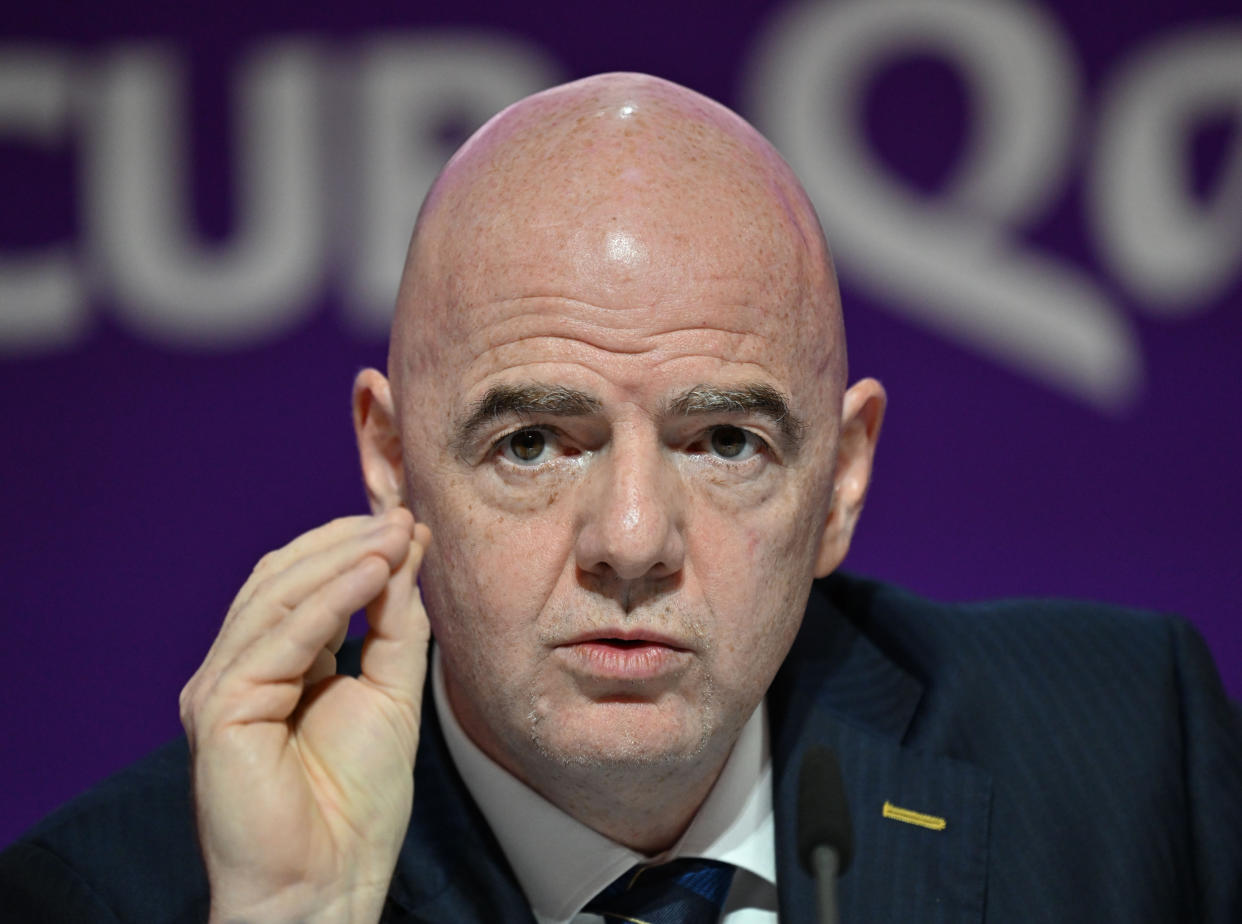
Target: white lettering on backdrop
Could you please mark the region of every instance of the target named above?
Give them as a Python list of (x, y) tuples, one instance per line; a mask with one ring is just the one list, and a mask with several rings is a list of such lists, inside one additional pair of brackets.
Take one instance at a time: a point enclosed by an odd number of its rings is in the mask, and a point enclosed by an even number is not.
[[(1077, 99), (1074, 62), (1050, 21), (1031, 6), (951, 0), (886, 0), (882, 2), (813, 3), (791, 8), (772, 30), (757, 56), (753, 82), (755, 116), (806, 182), (843, 270), (900, 310), (965, 344), (1105, 406), (1125, 400), (1134, 390), (1139, 365), (1137, 348), (1126, 322), (1085, 274), (1014, 239), (1013, 229), (1050, 201), (1062, 178)], [(948, 192), (934, 199), (920, 196), (890, 175), (870, 150), (857, 115), (858, 99), (878, 63), (924, 48), (944, 56), (964, 77), (976, 109), (970, 135), (973, 145)]]
[[(288, 334), (312, 306), (337, 258), (350, 261), (346, 268), (351, 326), (368, 338), (386, 332), (412, 221), (420, 200), (449, 152), (440, 133), (446, 117), (476, 125), (499, 108), (559, 80), (559, 73), (543, 54), (515, 40), (473, 35), (423, 35), (367, 42), (349, 62), (329, 57), (314, 39), (285, 40), (260, 44), (242, 61), (233, 93), (236, 159), (235, 228), (225, 242), (204, 242), (196, 232), (188, 195), (183, 63), (170, 44), (116, 47), (98, 61), (71, 62), (67, 55), (0, 49), (0, 139), (53, 144), (76, 132), (82, 148), (84, 240), (31, 252), (0, 253), (0, 353), (21, 354), (70, 347), (82, 338), (89, 305), (87, 287), (109, 302), (131, 330), (155, 343), (184, 348), (219, 349), (248, 347)], [(341, 136), (342, 124), (357, 130)]]
[(309, 306), (321, 282), (324, 227), (321, 160), (315, 97), (316, 62), (313, 49), (302, 42), (263, 46), (241, 69), (234, 96), (238, 173), (236, 230), (224, 244), (207, 246), (195, 238), (187, 200), (184, 83), (174, 54), (150, 47), (116, 49), (99, 68), (89, 115), (85, 148), (87, 224), (92, 259), (106, 279), (117, 310), (133, 329), (160, 343), (209, 347), (245, 345), (288, 330)]
[(1089, 204), (1094, 231), (1112, 270), (1127, 284), (1142, 306), (1154, 313), (1172, 318), (1197, 312), (1236, 280), (1242, 261), (1242, 134), (1236, 131), (1231, 149), (1203, 203), (1187, 192), (1192, 187), (1186, 153), (1195, 124), (1224, 116), (1242, 128), (1242, 28), (1197, 29), (1174, 37), (1134, 61), (1114, 78), (1102, 101), (1097, 142), (1090, 165)]
[[(1187, 316), (1236, 282), (1242, 261), (1242, 145), (1234, 144), (1205, 202), (1187, 183), (1189, 138), (1201, 118), (1242, 114), (1242, 33), (1218, 28), (1168, 37), (1134, 52), (1106, 81), (1094, 132), (1082, 125), (1075, 58), (1059, 24), (1034, 4), (931, 0), (840, 0), (796, 3), (779, 11), (754, 49), (746, 83), (746, 111), (789, 157), (819, 207), (846, 280), (875, 292), (888, 306), (952, 339), (1102, 409), (1122, 409), (1142, 385), (1142, 358), (1130, 323), (1099, 281), (1062, 256), (1038, 251), (1020, 232), (1055, 202), (1081, 154), (1075, 139), (1088, 136), (1084, 219), (1108, 269), (1145, 309), (1167, 316)], [(501, 106), (560, 78), (556, 64), (529, 43), (479, 33), (385, 35), (342, 51), (310, 38), (257, 44), (239, 66), (232, 94), (237, 172), (233, 230), (224, 242), (207, 242), (196, 232), (187, 193), (183, 67), (175, 45), (119, 46), (101, 58), (16, 46), (0, 49), (0, 143), (53, 146), (76, 140), (83, 166), (83, 240), (0, 252), (0, 351), (19, 354), (66, 348), (85, 337), (92, 295), (111, 306), (130, 329), (154, 342), (183, 348), (236, 349), (287, 335), (339, 274), (351, 327), (362, 337), (381, 336), (387, 325), (409, 227), (422, 195), (447, 154), (445, 124), (470, 129)], [(970, 145), (945, 192), (920, 194), (889, 173), (867, 143), (856, 117), (875, 71), (905, 54), (931, 52), (955, 68), (971, 91)]]
[[(75, 342), (82, 335), (87, 317), (86, 295), (82, 275), (71, 247), (67, 243), (44, 247), (36, 252), (17, 255), (0, 252), (0, 350), (6, 352), (64, 346)], [(71, 124), (71, 74), (69, 56), (45, 49), (0, 49), (0, 144), (11, 134), (44, 147), (65, 143)]]

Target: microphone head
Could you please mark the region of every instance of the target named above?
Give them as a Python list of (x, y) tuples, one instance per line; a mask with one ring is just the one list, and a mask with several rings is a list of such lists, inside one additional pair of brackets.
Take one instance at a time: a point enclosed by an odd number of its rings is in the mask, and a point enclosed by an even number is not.
[(808, 749), (800, 768), (799, 785), (797, 848), (800, 861), (809, 874), (814, 875), (811, 857), (816, 847), (826, 845), (835, 849), (838, 855), (838, 874), (844, 873), (850, 864), (853, 848), (852, 830), (842, 776), (835, 756), (829, 748), (817, 746)]

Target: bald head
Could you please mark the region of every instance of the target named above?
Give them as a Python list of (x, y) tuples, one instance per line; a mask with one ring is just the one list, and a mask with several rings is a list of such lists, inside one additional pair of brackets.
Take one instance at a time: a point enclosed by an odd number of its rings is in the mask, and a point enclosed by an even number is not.
[[(824, 381), (838, 397), (845, 382), (845, 358), (835, 278), (819, 223), (796, 177), (772, 146), (741, 117), (704, 96), (659, 78), (624, 73), (600, 75), (557, 87), (519, 101), (490, 120), (452, 158), (428, 194), (415, 229), (403, 275), (394, 322), (389, 371), (398, 390), (410, 375), (435, 368), (440, 357), (436, 343), (459, 338), (479, 322), (471, 310), (477, 305), (547, 293), (584, 298), (606, 310), (680, 308), (698, 292), (736, 276), (747, 263), (763, 267), (763, 291), (737, 293), (752, 299), (749, 309), (787, 327), (797, 349), (813, 351)], [(648, 304), (634, 304), (632, 284), (641, 276)], [(590, 284), (576, 293), (566, 289), (590, 275)]]

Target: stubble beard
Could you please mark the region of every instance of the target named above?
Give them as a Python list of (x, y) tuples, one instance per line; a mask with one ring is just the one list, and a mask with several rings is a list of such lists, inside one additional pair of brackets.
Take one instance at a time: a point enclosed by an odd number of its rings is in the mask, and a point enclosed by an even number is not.
[[(676, 772), (694, 764), (703, 756), (716, 734), (721, 731), (716, 713), (716, 689), (710, 673), (703, 678), (698, 691), (698, 705), (693, 714), (698, 726), (697, 733), (687, 744), (684, 736), (661, 747), (637, 734), (632, 717), (602, 741), (556, 743), (552, 740), (556, 730), (548, 727), (556, 720), (554, 715), (544, 715), (538, 707), (539, 692), (531, 691), (527, 721), (529, 740), (539, 758), (547, 765), (576, 775), (593, 773), (606, 774), (638, 773), (644, 777)], [(606, 708), (602, 703), (591, 708)]]

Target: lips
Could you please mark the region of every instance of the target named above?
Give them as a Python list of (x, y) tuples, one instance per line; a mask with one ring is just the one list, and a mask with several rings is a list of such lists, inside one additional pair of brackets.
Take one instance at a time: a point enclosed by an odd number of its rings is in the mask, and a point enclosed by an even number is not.
[(596, 679), (629, 682), (649, 681), (682, 669), (691, 657), (689, 649), (675, 639), (639, 630), (609, 630), (576, 638), (558, 647), (563, 657), (567, 658), (575, 671)]
[(658, 645), (679, 651), (685, 651), (690, 647), (677, 638), (639, 627), (617, 627), (609, 626), (601, 629), (586, 631), (562, 644), (566, 646), (595, 642), (612, 644), (618, 647), (633, 647), (644, 644)]

